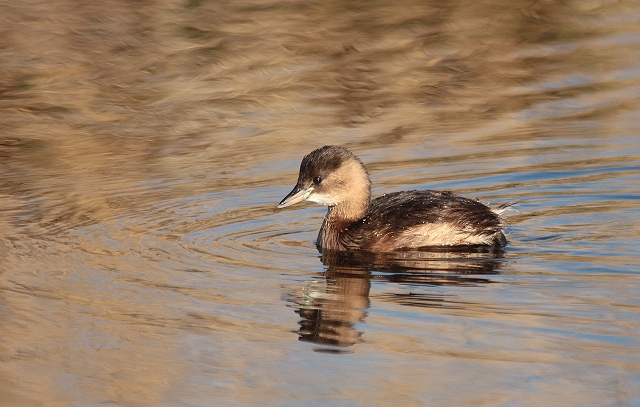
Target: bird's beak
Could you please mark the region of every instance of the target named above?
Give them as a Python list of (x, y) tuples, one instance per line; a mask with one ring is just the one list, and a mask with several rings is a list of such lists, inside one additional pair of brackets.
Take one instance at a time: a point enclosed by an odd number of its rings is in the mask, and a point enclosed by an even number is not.
[(277, 208), (284, 208), (295, 204), (307, 199), (315, 187), (312, 185), (305, 189), (297, 184), (292, 191), (281, 201)]

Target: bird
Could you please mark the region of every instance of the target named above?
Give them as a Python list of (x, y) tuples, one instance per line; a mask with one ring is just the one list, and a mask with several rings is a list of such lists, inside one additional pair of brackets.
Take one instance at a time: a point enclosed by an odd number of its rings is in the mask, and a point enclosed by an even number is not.
[(456, 195), (449, 191), (413, 190), (385, 194), (372, 200), (370, 177), (363, 163), (349, 150), (340, 146), (329, 145), (317, 149), (306, 155), (302, 160), (296, 185), (276, 208), (285, 208), (303, 201), (311, 202), (329, 207), (315, 243), (320, 251), (353, 251), (358, 250), (377, 253), (433, 247), (491, 246), (504, 247), (507, 243), (504, 230), (504, 223), (500, 216), (511, 203), (492, 208), (476, 200)]

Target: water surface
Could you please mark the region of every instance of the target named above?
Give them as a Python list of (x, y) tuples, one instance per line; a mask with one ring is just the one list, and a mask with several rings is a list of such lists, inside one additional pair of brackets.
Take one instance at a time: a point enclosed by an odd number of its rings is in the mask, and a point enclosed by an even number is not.
[[(123, 1), (36, 1), (0, 3), (0, 399), (2, 406), (568, 406), (640, 405), (640, 25), (640, 8), (635, 1), (512, 2), (490, 1), (319, 2)], [(313, 245), (325, 210), (308, 204), (277, 211), (276, 205), (294, 185), (301, 156), (324, 144), (341, 144), (353, 150), (369, 168), (375, 196), (403, 189), (445, 189), (495, 205), (516, 201), (515, 210), (506, 214), (510, 244), (503, 253), (402, 252), (390, 259), (323, 259)]]

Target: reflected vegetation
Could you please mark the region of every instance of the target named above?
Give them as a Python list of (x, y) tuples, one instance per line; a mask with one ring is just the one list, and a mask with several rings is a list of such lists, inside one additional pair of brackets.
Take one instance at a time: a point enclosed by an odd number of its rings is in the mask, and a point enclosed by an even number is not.
[[(303, 1), (153, 0), (143, 1), (31, 0), (0, 2), (0, 402), (4, 406), (99, 406), (404, 405), (511, 405), (543, 406), (639, 404), (640, 210), (640, 10), (637, 1), (405, 0), (392, 4), (376, 1)], [(325, 143), (345, 145), (365, 161), (374, 186), (373, 195), (408, 189), (444, 189), (494, 205), (517, 200), (519, 212), (506, 214), (510, 244), (504, 253), (397, 252), (392, 255), (325, 256), (319, 262), (313, 244), (324, 210), (310, 206), (279, 213), (274, 207), (295, 180), (300, 157)]]

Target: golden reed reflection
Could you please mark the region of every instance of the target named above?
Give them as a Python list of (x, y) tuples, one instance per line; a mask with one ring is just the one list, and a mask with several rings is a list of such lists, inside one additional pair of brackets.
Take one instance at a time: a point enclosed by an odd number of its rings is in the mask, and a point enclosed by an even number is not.
[[(504, 252), (502, 248), (467, 247), (458, 249), (434, 249), (419, 251), (402, 251), (387, 253), (347, 252), (323, 252), (321, 259), (324, 265), (329, 267), (322, 278), (311, 281), (303, 288), (302, 293), (294, 299), (300, 317), (298, 334), (300, 340), (333, 347), (346, 348), (361, 342), (362, 333), (355, 325), (364, 322), (370, 305), (371, 280), (384, 280), (390, 283), (418, 285), (478, 285), (492, 283), (491, 279), (477, 276), (497, 274), (504, 260), (502, 256)], [(377, 296), (377, 299), (407, 306), (461, 308), (461, 303), (448, 303), (446, 299), (436, 295), (405, 293), (390, 293)], [(342, 353), (347, 350), (332, 348), (319, 348), (320, 352)]]
[[(409, 334), (426, 345), (398, 345), (396, 325), (380, 326), (389, 332), (368, 357), (383, 367), (376, 372), (357, 372), (358, 390), (343, 387), (325, 365), (300, 363), (298, 350), (291, 348), (291, 311), (282, 309), (279, 295), (284, 267), (305, 263), (307, 253), (281, 233), (283, 224), (294, 226), (296, 235), (317, 228), (302, 220), (285, 222), (267, 209), (288, 185), (292, 160), (323, 144), (341, 144), (368, 155), (380, 188), (448, 182), (461, 193), (550, 202), (523, 214), (513, 222), (529, 234), (565, 234), (573, 240), (552, 240), (553, 251), (532, 251), (529, 258), (554, 261), (555, 267), (543, 273), (564, 273), (564, 265), (599, 253), (594, 239), (624, 240), (630, 245), (623, 255), (599, 256), (605, 270), (635, 265), (637, 172), (609, 172), (594, 185), (588, 178), (532, 178), (525, 175), (566, 169), (621, 168), (639, 160), (631, 140), (637, 132), (637, 2), (450, 0), (386, 2), (154, 1), (0, 1), (0, 112), (0, 402), (3, 406), (146, 405), (249, 405), (341, 403), (326, 394), (385, 402), (370, 391), (385, 388), (390, 405), (425, 405), (424, 393), (434, 394), (433, 404), (465, 405), (494, 404), (500, 394), (478, 399), (477, 388), (511, 388), (520, 403), (536, 405), (547, 388), (557, 405), (586, 405), (596, 399), (612, 400), (611, 389), (632, 389), (640, 369), (634, 355), (637, 294), (627, 275), (576, 280), (574, 288), (594, 290), (568, 296), (563, 288), (539, 283), (510, 315), (481, 314), (495, 326), (481, 327), (475, 337), (499, 338), (499, 342), (468, 341), (455, 315), (446, 320), (452, 334), (430, 341), (428, 329), (415, 328)], [(344, 349), (365, 340), (358, 327), (370, 317), (374, 301), (389, 305), (466, 307), (436, 296), (378, 293), (377, 279), (399, 284), (486, 284), (500, 268), (500, 256), (417, 259), (403, 252), (393, 259), (341, 263), (323, 259), (329, 270), (293, 301), (300, 315), (299, 338)], [(573, 193), (591, 189), (608, 194), (603, 202), (584, 201), (584, 218), (568, 218), (549, 183)], [(608, 343), (579, 338), (587, 331), (620, 338)], [(435, 346), (443, 358), (423, 362)], [(543, 263), (519, 266), (524, 273), (549, 264)], [(611, 222), (598, 224), (594, 219), (606, 211)], [(563, 360), (546, 370), (539, 361)], [(609, 193), (618, 185), (628, 198)], [(535, 338), (522, 337), (519, 332), (538, 332)], [(486, 303), (501, 304), (499, 294)]]

